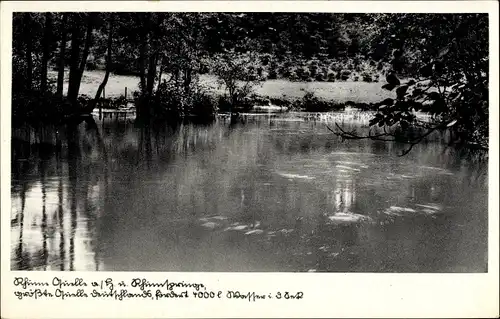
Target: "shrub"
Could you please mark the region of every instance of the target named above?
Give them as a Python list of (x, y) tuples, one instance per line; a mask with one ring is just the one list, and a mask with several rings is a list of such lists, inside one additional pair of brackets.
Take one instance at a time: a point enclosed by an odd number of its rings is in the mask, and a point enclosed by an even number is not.
[(291, 103), (290, 101), (285, 98), (287, 97), (284, 97), (280, 98), (271, 98), (270, 101), (272, 104), (277, 106), (284, 107), (288, 107), (292, 104)]
[(282, 71), (280, 73), (283, 77), (288, 78), (292, 76), (293, 73), (295, 77), (296, 75), (295, 71), (294, 69), (290, 67), (291, 68), (282, 68)]
[(331, 102), (326, 101), (315, 96), (314, 92), (307, 91), (304, 95), (301, 101), (299, 101), (301, 109), (305, 111), (312, 112), (322, 112), (342, 109), (343, 107), (342, 105)]
[(217, 109), (223, 112), (227, 112), (231, 110), (231, 103), (227, 97), (225, 96), (219, 96), (219, 98), (217, 102)]
[(309, 61), (309, 63), (312, 67), (313, 66), (317, 67), (319, 64), (319, 60), (315, 59), (311, 59), (313, 60)]
[(268, 74), (267, 78), (272, 80), (273, 79), (277, 79), (278, 75), (275, 69), (271, 69)]
[(349, 70), (342, 70), (341, 73), (343, 76), (350, 76), (352, 72)]
[(197, 92), (199, 93), (194, 94), (192, 101), (191, 107), (189, 109), (189, 114), (193, 115), (199, 118), (208, 119), (214, 118), (218, 111), (218, 106), (214, 97), (202, 92)]
[(311, 65), (309, 68), (310, 72), (310, 76), (313, 77), (315, 77), (318, 73), (318, 66), (316, 65)]
[(330, 73), (327, 79), (328, 82), (335, 82), (335, 75), (334, 73)]
[(308, 71), (310, 70), (307, 70), (303, 69), (302, 73), (299, 77), (301, 78), (299, 79), (305, 80), (307, 81), (311, 76), (310, 72)]
[(318, 73), (316, 76), (316, 80), (319, 81), (325, 81), (326, 79), (326, 77), (324, 73)]
[(362, 80), (365, 82), (372, 82), (372, 78), (371, 74), (367, 72), (364, 72), (360, 75), (362, 76)]
[(299, 67), (295, 69), (296, 76), (299, 78), (302, 78), (304, 72), (304, 68), (303, 67)]

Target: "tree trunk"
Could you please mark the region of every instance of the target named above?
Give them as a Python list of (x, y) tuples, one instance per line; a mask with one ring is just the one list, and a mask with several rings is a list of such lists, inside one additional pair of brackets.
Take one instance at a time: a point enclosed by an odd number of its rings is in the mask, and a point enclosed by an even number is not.
[(146, 75), (145, 70), (146, 50), (147, 40), (147, 36), (146, 34), (144, 38), (141, 42), (140, 49), (139, 63), (140, 73), (140, 88), (141, 92), (143, 95), (146, 90)]
[(189, 91), (189, 89), (192, 79), (192, 70), (190, 66), (186, 68), (184, 74), (184, 87), (186, 95)]
[[(93, 13), (89, 13), (88, 17), (87, 18), (87, 25), (85, 43), (83, 54), (82, 58), (80, 62), (79, 71), (80, 81), (86, 66), (87, 60), (92, 42), (93, 20)], [(78, 87), (79, 89), (80, 82), (78, 83)]]
[(155, 78), (156, 76), (157, 62), (157, 58), (158, 54), (159, 53), (155, 52), (150, 55), (147, 76), (147, 92), (148, 96), (152, 96)]
[(27, 91), (32, 91), (32, 75), (33, 71), (32, 58), (32, 50), (31, 21), (31, 17), (30, 13), (24, 13), (24, 39), (26, 42), (26, 48), (25, 55), (27, 68), (26, 73), (26, 87)]
[(63, 16), (61, 25), (62, 31), (62, 36), (60, 46), (60, 52), (58, 70), (57, 85), (57, 89), (56, 94), (60, 97), (64, 96), (63, 95), (64, 71), (65, 65), (65, 54), (66, 44), (67, 30), (66, 26), (68, 18), (68, 14), (64, 13)]
[(80, 23), (81, 25), (80, 17), (78, 17), (78, 14), (74, 14), (72, 21), (73, 24), (71, 32), (71, 44), (70, 67), (69, 79), (68, 88), (67, 98), (72, 103), (76, 102), (77, 97), (78, 93), (75, 87), (76, 79), (78, 75), (78, 71), (80, 51), (80, 41), (81, 43), (80, 34)]
[(102, 82), (99, 86), (91, 106), (90, 112), (92, 112), (96, 105), (107, 83), (111, 71), (112, 65), (112, 43), (113, 35), (112, 37), (113, 27), (113, 22), (114, 24), (113, 16), (111, 15), (109, 23), (108, 39), (107, 46), (106, 69), (105, 77), (104, 78)]
[(157, 92), (160, 89), (161, 81), (163, 70), (163, 53), (160, 57), (159, 64), (160, 68), (159, 69), (159, 75), (158, 79)]
[(41, 70), (40, 83), (40, 90), (42, 95), (45, 95), (47, 90), (47, 72), (48, 64), (50, 53), (50, 46), (52, 34), (52, 13), (48, 12), (45, 15), (45, 26), (43, 42), (43, 50)]
[[(72, 54), (71, 61), (72, 65), (70, 69), (70, 78), (68, 92), (68, 98), (71, 103), (75, 104), (78, 96), (81, 80), (86, 63), (92, 41), (93, 18), (93, 14), (89, 13), (87, 17), (87, 22), (85, 44), (81, 59), (79, 59), (79, 51), (80, 45), (79, 32), (73, 29), (73, 33), (78, 35), (76, 38), (78, 46), (73, 46), (72, 42)], [(72, 40), (73, 43), (73, 37)]]

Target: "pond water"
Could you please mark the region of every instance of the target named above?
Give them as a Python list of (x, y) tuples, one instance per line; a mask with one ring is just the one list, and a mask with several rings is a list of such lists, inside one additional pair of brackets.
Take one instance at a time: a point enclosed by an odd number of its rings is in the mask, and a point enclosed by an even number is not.
[[(444, 272), (487, 272), (487, 205), (488, 191), (487, 164), (448, 147), (438, 139), (418, 145), (406, 156), (398, 156), (405, 146), (367, 140), (343, 141), (327, 130), (326, 123), (316, 116), (290, 113), (282, 115), (247, 115), (240, 124), (232, 125), (222, 120), (210, 125), (187, 124), (172, 128), (146, 130), (135, 127), (131, 121), (98, 121), (95, 129), (82, 122), (76, 129), (23, 127), (13, 131), (11, 210), (11, 269), (42, 270), (215, 271)], [(61, 151), (53, 153), (52, 145), (35, 145), (39, 140), (52, 142), (61, 140)], [(336, 114), (348, 126), (363, 127), (363, 120), (346, 121), (343, 114)]]

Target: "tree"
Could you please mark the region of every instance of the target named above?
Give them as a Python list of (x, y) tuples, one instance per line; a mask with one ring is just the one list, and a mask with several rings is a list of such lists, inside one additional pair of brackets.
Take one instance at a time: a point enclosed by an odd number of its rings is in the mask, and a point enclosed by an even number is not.
[(253, 91), (254, 87), (262, 81), (262, 77), (257, 74), (256, 68), (259, 64), (257, 55), (251, 52), (243, 53), (235, 53), (233, 50), (222, 54), (214, 58), (212, 70), (218, 78), (219, 85), (224, 88), (229, 95), (229, 101), (232, 109), (233, 108)]
[(65, 66), (66, 39), (67, 37), (67, 27), (66, 27), (68, 19), (68, 14), (63, 12), (61, 22), (61, 38), (59, 48), (59, 52), (58, 71), (57, 84), (56, 93), (61, 99), (63, 95), (64, 70)]
[(112, 52), (113, 34), (114, 16), (110, 14), (108, 24), (108, 36), (107, 47), (106, 66), (106, 70), (105, 75), (102, 82), (99, 86), (93, 101), (89, 106), (89, 110), (92, 111), (95, 107), (108, 81), (112, 66)]
[[(338, 125), (335, 134), (348, 139), (366, 138), (385, 141), (394, 141), (404, 143), (408, 145), (401, 155), (407, 154), (416, 145), (436, 131), (450, 130), (450, 144), (464, 145), (482, 149), (488, 149), (488, 17), (484, 14), (397, 14), (379, 16), (377, 22), (381, 28), (379, 41), (383, 42), (391, 56), (392, 70), (401, 75), (411, 75), (415, 78), (399, 84), (388, 76), (389, 83), (383, 87), (396, 92), (396, 98), (384, 100), (378, 104), (378, 110), (370, 122), (370, 126), (378, 125), (384, 131), (361, 136), (354, 131), (348, 132)], [(432, 117), (430, 121), (421, 120), (415, 115), (416, 111), (429, 112)]]
[(25, 54), (27, 67), (26, 68), (26, 81), (27, 91), (31, 91), (32, 87), (33, 70), (32, 55), (32, 48), (31, 31), (32, 21), (30, 13), (24, 13), (24, 38), (26, 45), (26, 50)]
[(85, 15), (86, 25), (85, 41), (83, 51), (80, 58), (81, 42), (81, 37), (80, 30), (83, 24), (82, 17), (78, 14), (74, 14), (72, 24), (73, 22), (71, 44), (70, 70), (67, 97), (70, 103), (75, 104), (77, 100), (82, 77), (86, 65), (87, 59), (92, 41), (92, 32), (94, 25), (94, 17), (95, 13), (89, 13)]
[(42, 94), (45, 94), (47, 90), (47, 73), (48, 63), (51, 54), (50, 50), (52, 38), (52, 13), (48, 12), (45, 15), (45, 29), (43, 41), (43, 50), (40, 81), (40, 90)]

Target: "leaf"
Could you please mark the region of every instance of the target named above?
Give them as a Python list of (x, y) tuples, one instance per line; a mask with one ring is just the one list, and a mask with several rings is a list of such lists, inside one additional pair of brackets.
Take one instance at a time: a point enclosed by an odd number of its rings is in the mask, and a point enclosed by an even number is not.
[(448, 53), (450, 49), (449, 45), (447, 45), (447, 46), (440, 50), (439, 54), (438, 55), (439, 58), (441, 58)]
[(454, 120), (448, 124), (447, 123), (447, 127), (450, 127), (456, 124), (457, 122), (457, 120)]
[(402, 99), (406, 93), (408, 89), (408, 86), (406, 85), (404, 86), (402, 86), (396, 89), (397, 98), (400, 99)]
[(390, 98), (388, 98), (384, 100), (379, 104), (383, 105), (392, 106), (394, 103), (394, 99)]
[(413, 79), (410, 79), (407, 84), (409, 86), (417, 84), (415, 83), (417, 82)]
[(429, 98), (433, 100), (437, 100), (441, 98), (439, 97), (441, 97), (439, 93), (434, 91), (435, 92), (430, 92), (427, 94)]
[(382, 88), (387, 90), (392, 91), (396, 86), (397, 85), (393, 85), (388, 83), (388, 84), (383, 85)]

